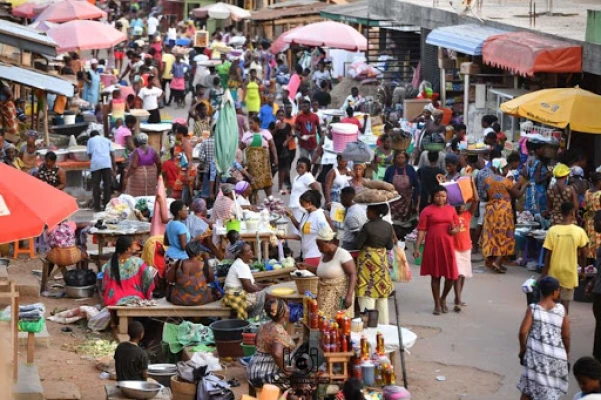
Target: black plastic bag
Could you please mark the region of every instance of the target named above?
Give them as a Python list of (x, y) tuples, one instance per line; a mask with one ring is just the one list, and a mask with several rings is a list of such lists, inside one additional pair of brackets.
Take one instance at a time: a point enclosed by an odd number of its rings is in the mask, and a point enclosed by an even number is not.
[(71, 286), (78, 287), (94, 285), (96, 284), (96, 274), (92, 270), (74, 269), (72, 270), (68, 270), (65, 274), (64, 278), (66, 286)]

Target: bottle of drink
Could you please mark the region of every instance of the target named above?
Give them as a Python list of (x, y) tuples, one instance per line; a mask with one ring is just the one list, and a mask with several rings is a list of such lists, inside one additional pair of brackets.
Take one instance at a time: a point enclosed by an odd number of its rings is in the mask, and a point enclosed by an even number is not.
[(347, 337), (344, 335), (342, 335), (341, 338), (341, 351), (343, 352), (347, 352), (348, 350), (348, 346)]
[(351, 318), (345, 315), (343, 319), (343, 330), (345, 335), (349, 335), (351, 331)]
[(310, 304), (312, 300), (310, 291), (305, 291), (303, 301), (303, 318), (304, 322), (308, 327), (310, 323)]
[(391, 372), (391, 376), (390, 381), (391, 379), (391, 385), (396, 385), (396, 380), (397, 382), (395, 371), (394, 373), (394, 369), (391, 364), (390, 368)]
[(311, 308), (311, 313), (316, 313), (317, 315), (318, 309), (318, 305), (317, 301), (315, 297), (312, 297), (311, 301), (310, 310)]
[(319, 310), (318, 315), (318, 327), (320, 331), (324, 331), (326, 318), (323, 312)]
[(383, 366), (384, 378), (384, 384), (387, 385), (391, 385), (393, 384), (392, 377), (392, 366), (390, 365), (385, 365)]
[(322, 341), (322, 348), (324, 352), (330, 352), (330, 340), (331, 340), (330, 336), (330, 332), (326, 330), (326, 331), (323, 332)]
[(330, 333), (330, 351), (333, 352), (339, 352), (338, 343), (338, 334), (337, 330), (333, 329), (332, 329)]
[(361, 338), (360, 346), (361, 350), (361, 357), (365, 360), (369, 359), (369, 344), (367, 339), (365, 335), (364, 334)]
[(363, 379), (362, 368), (361, 363), (362, 363), (360, 355), (360, 352), (358, 348), (354, 348), (354, 356), (351, 361), (352, 362), (351, 375), (352, 377), (362, 381)]
[(343, 322), (345, 314), (345, 311), (341, 310), (338, 310), (336, 314), (336, 322), (341, 329), (343, 326)]
[(317, 312), (311, 312), (311, 316), (310, 327), (312, 329), (318, 329), (319, 325), (319, 321), (318, 314)]
[(377, 354), (381, 356), (385, 354), (384, 336), (383, 335), (381, 332), (377, 332), (376, 339), (376, 350)]
[(377, 364), (375, 368), (375, 382), (376, 386), (383, 386), (384, 384), (383, 373), (383, 369), (381, 364)]

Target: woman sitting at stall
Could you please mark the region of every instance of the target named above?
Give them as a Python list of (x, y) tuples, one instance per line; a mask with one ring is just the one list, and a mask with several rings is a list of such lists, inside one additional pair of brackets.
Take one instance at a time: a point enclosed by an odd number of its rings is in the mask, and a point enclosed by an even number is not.
[(214, 279), (212, 269), (203, 261), (202, 254), (205, 248), (197, 241), (191, 241), (186, 247), (186, 252), (189, 258), (185, 260), (179, 260), (172, 266), (168, 268), (166, 278), (171, 287), (168, 298), (171, 303), (176, 305), (191, 306), (196, 306), (206, 304), (213, 301), (213, 297), (208, 282), (213, 282)]
[(212, 232), (206, 218), (207, 209), (205, 200), (201, 198), (197, 198), (193, 202), (190, 208), (192, 211), (185, 220), (185, 225), (190, 233), (191, 241), (196, 241), (202, 243), (202, 251), (209, 253), (219, 259), (223, 259), (223, 253), (221, 249), (216, 246), (211, 240)]
[(190, 233), (184, 222), (188, 219), (188, 208), (181, 200), (177, 200), (170, 204), (170, 211), (174, 218), (167, 224), (164, 237), (164, 245), (169, 247), (168, 248), (165, 254), (165, 262), (166, 266), (172, 265), (178, 260), (189, 258), (185, 250), (185, 249), (191, 238)]
[(117, 240), (115, 247), (115, 251), (109, 262), (102, 267), (103, 278), (102, 289), (104, 306), (122, 305), (136, 299), (148, 300), (152, 298), (152, 294), (154, 287), (153, 273), (141, 258), (132, 256), (137, 251), (137, 247), (132, 238), (127, 236), (120, 236)]
[[(326, 319), (334, 320), (336, 317), (336, 312), (344, 308), (349, 317), (353, 317), (353, 307), (355, 286), (357, 282), (357, 274), (355, 264), (353, 258), (349, 252), (339, 247), (336, 241), (336, 233), (328, 226), (326, 226), (319, 231), (316, 241), (318, 248), (322, 255), (321, 259), (317, 267), (307, 266), (307, 269), (316, 274), (319, 278), (318, 295), (317, 300), (319, 310), (324, 312)], [(305, 264), (299, 264), (299, 269), (304, 269)], [(343, 302), (343, 308), (340, 306)]]
[(305, 263), (315, 267), (318, 266), (321, 259), (321, 255), (316, 242), (318, 232), (326, 226), (332, 226), (329, 218), (321, 208), (321, 194), (316, 190), (309, 190), (300, 196), (299, 202), (302, 208), (305, 212), (303, 213), (300, 221), (297, 220), (292, 210), (287, 210), (287, 214), (296, 229), (300, 232), (302, 249), (302, 256)]
[(157, 187), (157, 179), (161, 172), (161, 161), (158, 152), (152, 147), (148, 145), (148, 135), (144, 133), (139, 133), (135, 138), (138, 146), (133, 152), (127, 174), (127, 186), (126, 193), (134, 197), (155, 195)]
[(223, 222), (232, 219), (236, 219), (236, 204), (232, 197), (232, 193), (234, 189), (234, 185), (227, 183), (221, 184), (221, 193), (217, 197), (214, 203), (211, 216), (211, 221), (215, 222), (219, 220)]
[(556, 225), (561, 223), (563, 219), (561, 211), (561, 205), (565, 202), (570, 202), (574, 204), (576, 215), (578, 212), (578, 208), (579, 204), (578, 200), (578, 196), (575, 188), (567, 183), (568, 177), (570, 173), (570, 169), (566, 164), (558, 163), (553, 170), (553, 175), (555, 178), (555, 184), (547, 190), (547, 209), (550, 214), (550, 226)]
[(273, 320), (260, 327), (256, 337), (256, 352), (250, 360), (247, 368), (247, 372), (250, 383), (255, 387), (262, 387), (266, 384), (270, 384), (275, 385), (285, 390), (288, 386), (291, 373), (285, 370), (285, 351), (290, 352), (295, 348), (295, 344), (283, 325), (288, 322), (290, 311), (284, 300), (270, 298), (265, 303), (264, 312)]
[(64, 170), (56, 165), (57, 155), (53, 152), (49, 150), (44, 157), (44, 161), (38, 170), (37, 177), (41, 180), (58, 189), (63, 190), (66, 186), (66, 174)]
[(252, 188), (250, 183), (246, 181), (237, 182), (235, 186), (236, 200), (237, 207), (241, 209), (256, 209), (256, 207), (252, 206), (250, 202), (249, 198), (252, 192)]
[(48, 232), (47, 243), (51, 250), (45, 255), (48, 262), (48, 275), (50, 275), (55, 265), (59, 266), (59, 268), (64, 268), (71, 265), (74, 265), (80, 262), (85, 254), (76, 244), (76, 238), (75, 234), (76, 230), (76, 226), (74, 222), (63, 221), (57, 225), (54, 229)]
[(388, 310), (388, 298), (393, 290), (393, 286), (389, 271), (387, 252), (394, 247), (394, 232), (391, 224), (382, 219), (388, 212), (388, 204), (368, 205), (367, 212), (368, 222), (364, 224), (357, 238), (357, 247), (360, 251), (357, 261), (358, 272), (357, 285), (357, 294), (360, 310), (369, 309), (375, 309), (379, 311), (378, 323), (386, 325), (389, 323)]
[(225, 293), (222, 301), (224, 306), (232, 308), (237, 314), (237, 318), (242, 319), (247, 319), (259, 315), (263, 307), (265, 300), (264, 285), (256, 284), (249, 265), (253, 258), (253, 253), (251, 245), (245, 242), (239, 242), (233, 253), (238, 255), (229, 270), (224, 283), (224, 289)]

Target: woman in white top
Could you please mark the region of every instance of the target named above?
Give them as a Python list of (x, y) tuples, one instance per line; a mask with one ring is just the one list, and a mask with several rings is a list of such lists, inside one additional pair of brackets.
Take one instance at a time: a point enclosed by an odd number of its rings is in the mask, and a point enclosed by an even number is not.
[(340, 203), (340, 193), (343, 188), (349, 186), (349, 183), (352, 177), (351, 172), (348, 168), (348, 162), (339, 154), (336, 159), (337, 165), (330, 170), (326, 176), (324, 188), (324, 195), (326, 203), (326, 209), (329, 209), (332, 202)]
[(236, 204), (239, 209), (256, 209), (251, 204), (249, 198), (252, 191), (251, 185), (246, 181), (241, 181), (236, 183), (235, 187), (236, 197)]
[(300, 196), (299, 202), (305, 212), (301, 217), (300, 221), (296, 219), (291, 210), (287, 210), (287, 214), (295, 227), (300, 232), (301, 240), (302, 255), (304, 263), (308, 264), (315, 267), (319, 264), (321, 257), (321, 253), (317, 246), (316, 241), (319, 231), (325, 227), (332, 227), (330, 219), (321, 208), (321, 195), (319, 191), (315, 190), (308, 190)]
[[(329, 226), (325, 226), (318, 233), (316, 242), (319, 250), (322, 254), (321, 259), (317, 267), (308, 266), (307, 269), (316, 274), (319, 278), (318, 295), (317, 300), (319, 309), (325, 313), (326, 319), (335, 319), (337, 310), (346, 310), (346, 314), (352, 318), (353, 312), (354, 291), (357, 279), (357, 272), (352, 255), (347, 251), (339, 247), (334, 240), (336, 236), (334, 232)], [(299, 268), (303, 269), (303, 265), (299, 264)]]
[[(296, 169), (297, 175), (293, 180), (291, 189), (289, 206), (296, 220), (300, 221), (304, 213), (304, 210), (301, 206), (299, 200), (302, 194), (311, 189), (317, 191), (321, 188), (319, 184), (311, 173), (311, 163), (309, 159), (305, 157), (298, 158)], [(294, 231), (295, 234), (298, 234), (298, 231)]]
[(237, 313), (237, 317), (241, 319), (246, 319), (259, 315), (263, 308), (265, 297), (264, 285), (256, 284), (249, 265), (253, 257), (253, 253), (251, 245), (245, 242), (239, 242), (237, 248), (233, 250), (237, 257), (229, 270), (224, 283), (224, 289), (225, 293), (222, 301), (223, 305), (231, 307)]

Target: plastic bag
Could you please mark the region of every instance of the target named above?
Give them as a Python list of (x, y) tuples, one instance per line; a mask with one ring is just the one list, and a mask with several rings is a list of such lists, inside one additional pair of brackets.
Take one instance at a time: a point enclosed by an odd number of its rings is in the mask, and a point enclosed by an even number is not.
[(364, 163), (371, 162), (373, 158), (373, 153), (369, 146), (365, 143), (361, 142), (348, 142), (345, 149), (342, 154), (342, 155), (345, 160), (350, 161), (357, 163)]
[(93, 331), (96, 332), (102, 331), (108, 328), (111, 318), (110, 311), (106, 307), (96, 314), (92, 316), (88, 313), (88, 328)]
[(391, 273), (391, 278), (394, 282), (398, 282), (405, 283), (411, 282), (412, 278), (412, 273), (408, 264), (405, 253), (401, 246), (398, 245), (393, 248), (393, 267)]
[(72, 270), (68, 270), (65, 274), (64, 279), (67, 286), (72, 286), (79, 287), (93, 285), (96, 283), (96, 274), (92, 270), (74, 269)]

